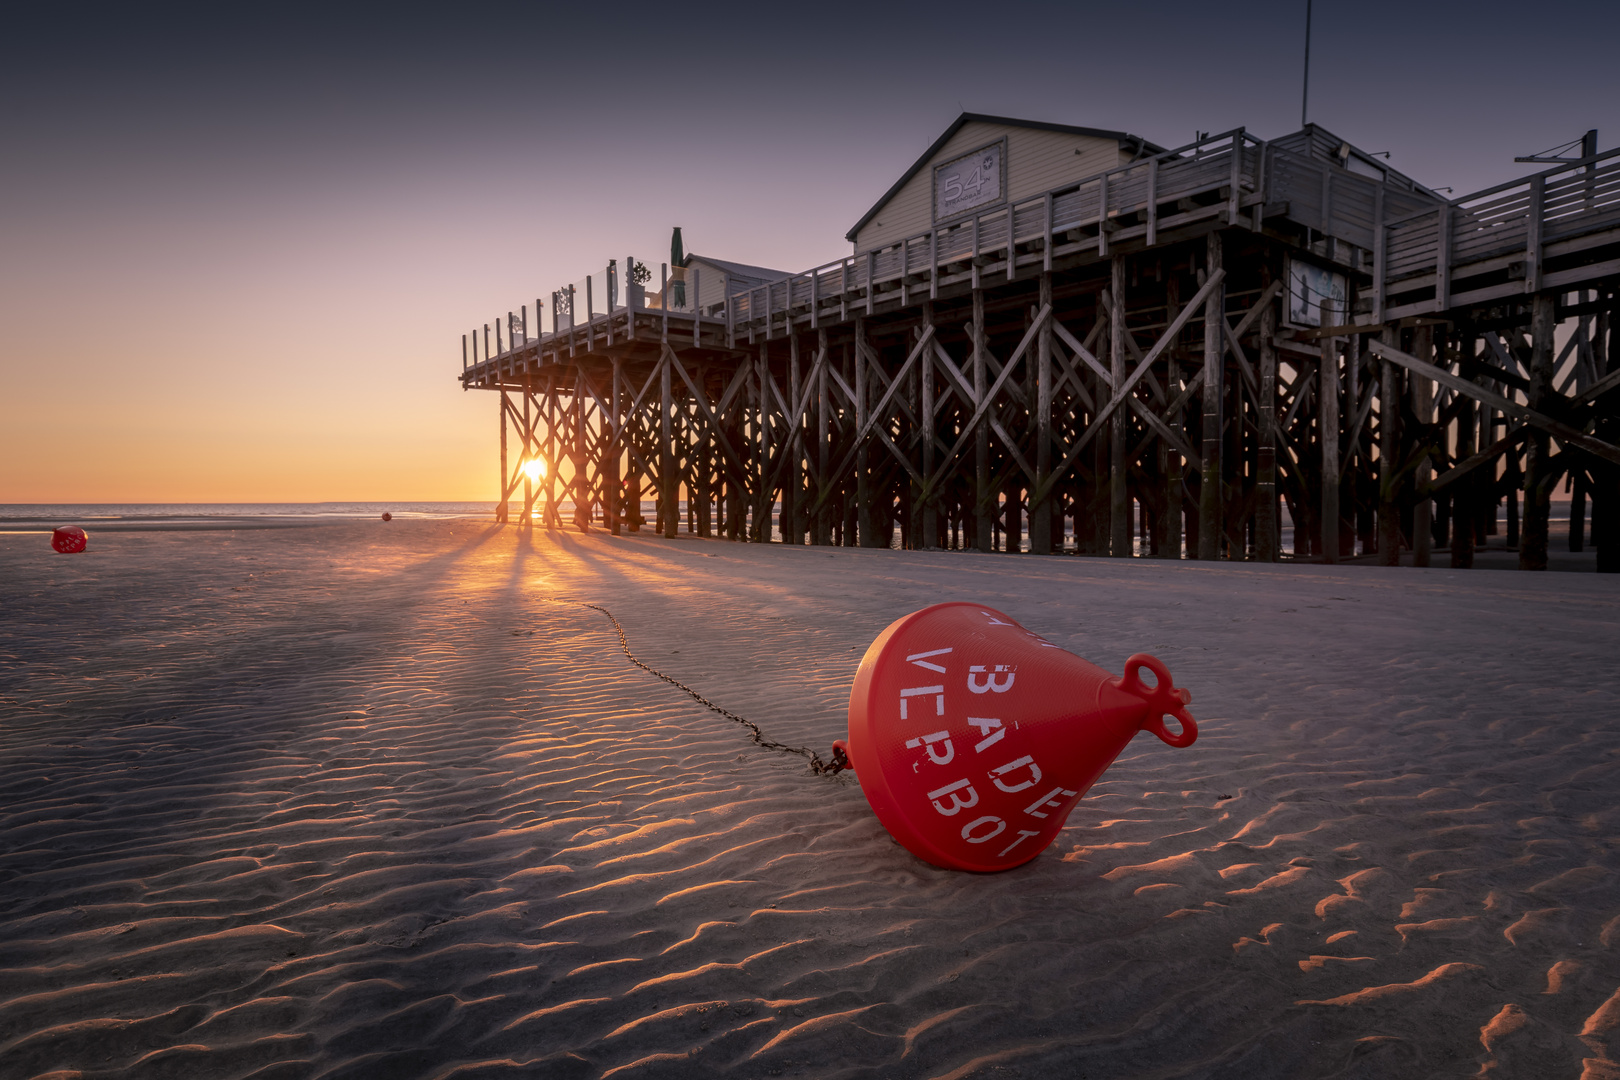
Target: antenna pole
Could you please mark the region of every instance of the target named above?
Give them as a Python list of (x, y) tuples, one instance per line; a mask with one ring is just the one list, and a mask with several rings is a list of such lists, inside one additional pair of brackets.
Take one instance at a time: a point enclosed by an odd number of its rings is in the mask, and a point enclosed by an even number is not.
[(1307, 0), (1304, 60), (1304, 67), (1301, 120), (1302, 127), (1307, 125), (1309, 80), (1310, 42), (1312, 15), (1312, 0)]

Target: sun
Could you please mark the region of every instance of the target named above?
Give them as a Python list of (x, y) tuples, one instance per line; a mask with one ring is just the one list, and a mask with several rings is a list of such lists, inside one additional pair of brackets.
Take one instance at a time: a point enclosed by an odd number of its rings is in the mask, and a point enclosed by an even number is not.
[(521, 469), (531, 482), (536, 481), (547, 472), (544, 460), (537, 458), (532, 458), (522, 464)]

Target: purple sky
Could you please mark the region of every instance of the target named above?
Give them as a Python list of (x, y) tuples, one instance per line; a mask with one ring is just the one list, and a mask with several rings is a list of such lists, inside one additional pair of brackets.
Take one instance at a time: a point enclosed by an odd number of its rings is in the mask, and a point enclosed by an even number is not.
[[(677, 224), (691, 250), (793, 271), (846, 253), (843, 233), (961, 110), (1132, 131), (1166, 146), (1241, 125), (1266, 138), (1298, 128), (1304, 2), (1239, 4), (797, 5), (445, 6), (437, 12), (379, 5), (363, 11), (281, 5), (247, 16), (215, 6), (149, 8), (45, 5), (9, 20), (0, 48), (0, 136), (0, 502), (494, 498), (495, 399), (458, 390), (459, 334), (630, 253), (657, 265)], [(1599, 129), (1602, 149), (1620, 139), (1620, 4), (1350, 3), (1316, 0), (1310, 118), (1423, 182), (1465, 193), (1527, 172), (1511, 160)]]

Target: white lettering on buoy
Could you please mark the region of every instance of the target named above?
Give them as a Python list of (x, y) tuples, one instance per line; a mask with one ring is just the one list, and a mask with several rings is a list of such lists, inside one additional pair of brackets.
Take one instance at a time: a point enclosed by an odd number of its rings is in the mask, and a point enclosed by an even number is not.
[[(969, 724), (979, 729), (981, 735), (988, 736), (977, 743), (975, 747), (976, 753), (981, 753), (990, 746), (1006, 736), (1006, 731), (1000, 719), (967, 717), (966, 719)], [(990, 734), (993, 728), (995, 733)]]
[[(970, 843), (984, 843), (998, 835), (1005, 830), (1006, 824), (1004, 820), (998, 817), (988, 815), (976, 819), (963, 827), (962, 832), (962, 837)], [(993, 822), (995, 827), (990, 831), (981, 835), (971, 835), (979, 826)]]
[(944, 685), (932, 686), (902, 689), (900, 693), (900, 719), (908, 719), (908, 699), (914, 697), (936, 695), (936, 715), (944, 715)]
[[(912, 749), (922, 746), (926, 751), (930, 760), (939, 765), (948, 764), (954, 757), (954, 748), (947, 731), (933, 733), (906, 741), (905, 746)], [(944, 741), (943, 756), (938, 756), (933, 744)]]
[(1016, 665), (996, 665), (993, 670), (981, 665), (971, 666), (967, 682), (968, 688), (973, 694), (996, 693), (1004, 693), (1012, 688), (1016, 675)]
[[(1015, 793), (1031, 787), (1040, 781), (1042, 772), (1031, 756), (1026, 755), (990, 771), (989, 775), (997, 788), (1008, 793)], [(1029, 778), (1020, 783), (1014, 784), (1005, 783), (1001, 778), (1011, 771), (1026, 767), (1029, 771)]]
[(1040, 831), (1019, 830), (1017, 838), (997, 855), (998, 858), (1004, 857), (1024, 840), (1030, 837), (1038, 836)]
[(1063, 799), (1077, 795), (1076, 791), (1057, 787), (1025, 809), (1024, 813), (1037, 818), (1045, 818), (1049, 815), (1043, 811), (1047, 808), (1055, 808), (1061, 805)]
[(947, 669), (942, 665), (930, 662), (925, 658), (952, 653), (953, 648), (944, 648), (912, 654), (906, 657), (907, 662), (938, 673), (945, 673)]
[(1006, 626), (1015, 626), (1018, 624), (1000, 620), (989, 612), (981, 611), (981, 615), (984, 615), (989, 621), (989, 625)]
[[(963, 809), (977, 805), (978, 797), (969, 780), (965, 778), (928, 793), (928, 797), (938, 812), (945, 816), (953, 816)], [(940, 799), (947, 795), (951, 796), (952, 804), (948, 809), (940, 803)], [(964, 788), (968, 797), (964, 800), (959, 792)]]

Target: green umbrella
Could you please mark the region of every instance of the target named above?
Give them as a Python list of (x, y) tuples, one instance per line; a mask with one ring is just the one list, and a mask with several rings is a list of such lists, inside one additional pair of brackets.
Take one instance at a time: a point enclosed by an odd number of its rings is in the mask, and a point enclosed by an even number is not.
[[(671, 243), (671, 266), (677, 268), (684, 268), (688, 261), (685, 255), (680, 227), (674, 227)], [(686, 300), (684, 280), (678, 279), (672, 283), (672, 305), (677, 308), (685, 308)]]

